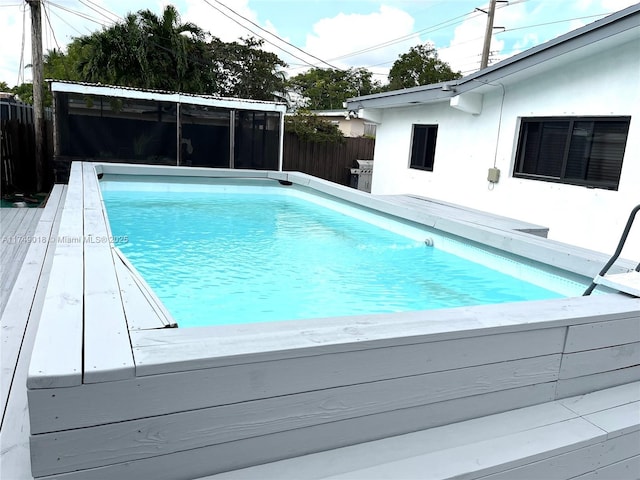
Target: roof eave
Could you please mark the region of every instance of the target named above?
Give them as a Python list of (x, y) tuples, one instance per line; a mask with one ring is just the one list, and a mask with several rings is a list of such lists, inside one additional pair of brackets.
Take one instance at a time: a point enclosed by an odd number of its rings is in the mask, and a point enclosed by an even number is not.
[[(427, 85), (348, 99), (346, 103), (349, 110), (360, 108), (380, 108), (406, 106), (423, 103), (433, 103), (447, 100), (456, 95), (469, 91), (519, 72), (542, 64), (551, 59), (601, 40), (606, 39), (638, 27), (638, 16), (640, 12), (640, 3), (639, 3), (585, 26), (560, 36), (556, 38), (506, 59), (492, 66), (469, 75), (460, 79), (436, 84)], [(452, 91), (443, 91), (442, 87), (446, 84), (450, 87)]]
[(78, 93), (85, 95), (96, 95), (125, 98), (139, 99), (208, 106), (233, 109), (286, 112), (286, 105), (282, 103), (257, 100), (231, 98), (227, 97), (220, 97), (156, 90), (148, 90), (117, 86), (55, 80), (47, 79), (51, 86), (52, 92)]

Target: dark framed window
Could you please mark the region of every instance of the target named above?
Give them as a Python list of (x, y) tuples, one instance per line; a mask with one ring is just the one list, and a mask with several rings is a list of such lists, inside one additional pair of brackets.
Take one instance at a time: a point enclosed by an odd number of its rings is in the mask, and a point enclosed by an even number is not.
[(513, 177), (527, 178), (614, 190), (618, 188), (630, 121), (630, 117), (555, 117), (551, 118), (522, 118)]
[(437, 133), (438, 125), (421, 125), (413, 124), (412, 144), (410, 164), (410, 168), (419, 169), (429, 171), (433, 171)]

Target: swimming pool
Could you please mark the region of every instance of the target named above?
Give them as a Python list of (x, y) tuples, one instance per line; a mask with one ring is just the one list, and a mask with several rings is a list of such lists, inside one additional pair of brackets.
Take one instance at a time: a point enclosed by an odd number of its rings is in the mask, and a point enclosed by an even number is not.
[(148, 282), (181, 327), (231, 324), (421, 310), (554, 298), (579, 295), (586, 285), (520, 261), (516, 261), (444, 235), (418, 224), (406, 223), (324, 197), (307, 193), (293, 186), (283, 186), (275, 180), (196, 184), (158, 179), (145, 185), (108, 175), (101, 180), (101, 188), (116, 244)]
[[(460, 307), (181, 328), (173, 328), (160, 302), (135, 268), (108, 239), (116, 237), (109, 224), (98, 179), (120, 174), (138, 190), (171, 192), (187, 182), (195, 190), (208, 190), (211, 184), (225, 185), (227, 193), (244, 183), (259, 185), (262, 192), (274, 188), (307, 193), (321, 203), (327, 199), (369, 214), (384, 223), (392, 217), (403, 227), (419, 224), (433, 232), (434, 245), (456, 255), (467, 256), (518, 277), (532, 271), (547, 285), (548, 273), (587, 280), (608, 260), (599, 254), (527, 234), (429, 214), (299, 173), (80, 163), (75, 162), (72, 170), (59, 222), (58, 239), (51, 265), (27, 379), (32, 470), (35, 477), (62, 474), (68, 479), (151, 478), (170, 480), (198, 477), (442, 425), (637, 381), (640, 373), (636, 352), (640, 351), (640, 300), (616, 293)], [(623, 261), (612, 268), (612, 273), (627, 271), (636, 265)], [(464, 248), (457, 251), (459, 238), (466, 238)]]

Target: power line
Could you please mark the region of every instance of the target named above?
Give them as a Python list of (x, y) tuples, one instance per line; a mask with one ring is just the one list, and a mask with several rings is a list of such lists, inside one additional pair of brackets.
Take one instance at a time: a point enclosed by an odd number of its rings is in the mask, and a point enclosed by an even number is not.
[(117, 14), (103, 7), (95, 2), (91, 0), (84, 0), (86, 1), (95, 7), (105, 12), (114, 17), (118, 20), (122, 20), (123, 18)]
[(412, 37), (426, 33), (432, 33), (438, 30), (451, 26), (452, 22), (470, 15), (473, 15), (469, 18), (480, 15), (474, 12), (470, 12), (447, 20), (400, 37), (356, 51), (336, 57), (329, 60), (335, 60), (342, 59), (383, 48), (394, 44), (399, 43)]
[(24, 67), (25, 69), (24, 60), (25, 42), (26, 20), (26, 5), (22, 5), (23, 19), (22, 26), (21, 53), (20, 57), (18, 77), (16, 85), (20, 85), (20, 84), (24, 83)]
[[(469, 17), (468, 20), (481, 16), (481, 13), (475, 12), (475, 10), (443, 21), (399, 37), (353, 52), (329, 59), (331, 61), (342, 59), (383, 48), (403, 41), (409, 39), (414, 36), (428, 33), (432, 33), (452, 26), (465, 17)], [(529, 1), (530, 0), (513, 0), (507, 5), (498, 6), (497, 9), (505, 8), (505, 7)], [(469, 43), (467, 41), (460, 43)], [(445, 48), (454, 48), (452, 46)]]
[[(587, 19), (609, 15), (609, 13), (603, 13), (601, 14), (572, 18), (537, 24), (532, 24), (511, 29), (506, 29), (493, 34), (496, 35), (513, 31), (527, 29), (554, 24), (567, 22), (575, 20)], [(468, 43), (473, 42), (484, 37), (479, 37), (467, 40), (463, 42), (460, 42), (450, 46), (436, 49), (438, 51), (446, 50), (448, 51)], [(512, 5), (525, 2), (530, 0), (517, 0), (512, 2), (508, 5), (503, 5), (496, 7), (499, 9)], [(386, 62), (382, 62), (372, 65), (366, 67), (383, 65), (391, 62), (395, 60), (390, 60)], [(477, 70), (465, 70), (460, 73), (464, 74), (475, 71)], [(479, 54), (474, 54), (463, 58), (479, 57)], [(505, 53), (500, 56), (510, 56), (512, 53)], [(490, 55), (494, 56), (497, 52), (492, 51)], [(479, 63), (479, 59), (478, 62), (474, 62), (472, 64)], [(461, 65), (470, 65), (471, 63)]]
[[(294, 48), (304, 54), (334, 69), (343, 70), (333, 65), (307, 52), (293, 44), (283, 39), (277, 35), (265, 29), (251, 20), (245, 17), (237, 12), (218, 0), (213, 0), (218, 4), (222, 6), (232, 12), (236, 15), (277, 39), (282, 42)], [(207, 3), (210, 3), (206, 0), (204, 1)], [(287, 50), (282, 49), (283, 52)], [(266, 41), (263, 36), (262, 38)], [(277, 48), (280, 48), (275, 45)]]
[[(48, 49), (51, 44), (49, 30), (45, 28), (42, 33), (42, 41), (44, 47), (45, 45)], [(46, 7), (44, 3), (45, 0), (40, 0), (41, 4), (41, 10), (44, 10)]]
[(569, 22), (569, 21), (580, 20), (598, 17), (603, 17), (611, 14), (609, 13), (600, 13), (602, 14), (597, 14), (586, 16), (560, 20), (532, 25), (530, 25), (508, 29), (506, 29), (500, 32), (496, 32), (496, 35), (508, 32), (520, 30), (530, 28), (555, 24)]
[(114, 20), (103, 13), (99, 10), (95, 8), (91, 5), (87, 3), (86, 3), (82, 0), (78, 0), (81, 4), (87, 7), (100, 15), (105, 18), (106, 18), (107, 21), (111, 23), (115, 23)]
[[(92, 5), (98, 9), (103, 11), (107, 13), (110, 17), (115, 17), (116, 21), (121, 20), (124, 18), (119, 15), (105, 8), (99, 4), (92, 0), (84, 0), (88, 3)], [(112, 19), (110, 19), (110, 21), (115, 21)], [(109, 18), (104, 15), (106, 18)]]
[(43, 1), (43, 9), (47, 23), (49, 26), (50, 31), (51, 29), (51, 33), (58, 50), (62, 50), (58, 42), (54, 31), (51, 23), (49, 15), (47, 12), (47, 3)]
[(50, 1), (48, 3), (52, 6), (72, 14), (89, 21), (97, 24), (101, 26), (108, 26), (100, 20), (90, 16), (82, 12), (77, 11)]
[(71, 28), (72, 29), (76, 31), (79, 35), (83, 35), (83, 33), (81, 32), (71, 24), (68, 22), (62, 17), (55, 12), (56, 11), (51, 10), (50, 13), (55, 16), (61, 21)]
[[(329, 59), (329, 61), (339, 60), (365, 53), (399, 43), (417, 35), (422, 35), (428, 33), (432, 33), (452, 26), (457, 23), (461, 23), (458, 20), (468, 17), (467, 21), (480, 16), (483, 15), (475, 10), (446, 20), (441, 22), (424, 28), (403, 36), (353, 52)], [(501, 9), (506, 7), (526, 2), (530, 0), (512, 0), (507, 4), (498, 6), (497, 9)], [(465, 43), (468, 43), (477, 39), (471, 39), (445, 48), (454, 48)]]
[(217, 11), (230, 20), (249, 31), (269, 44), (281, 50), (308, 65), (313, 67), (313, 65), (305, 60), (291, 53), (276, 45), (272, 42), (263, 37), (239, 22), (235, 19), (231, 17), (218, 8), (213, 5), (207, 0), (202, 0), (209, 6)]

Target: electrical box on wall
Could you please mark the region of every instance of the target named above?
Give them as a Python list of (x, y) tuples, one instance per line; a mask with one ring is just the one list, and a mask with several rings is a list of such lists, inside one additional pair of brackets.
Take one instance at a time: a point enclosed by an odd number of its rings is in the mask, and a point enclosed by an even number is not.
[(492, 167), (493, 168), (489, 168), (487, 180), (492, 183), (498, 183), (500, 176), (500, 171), (498, 168)]

